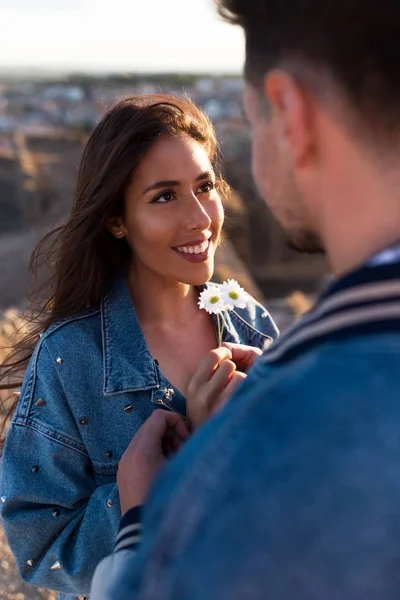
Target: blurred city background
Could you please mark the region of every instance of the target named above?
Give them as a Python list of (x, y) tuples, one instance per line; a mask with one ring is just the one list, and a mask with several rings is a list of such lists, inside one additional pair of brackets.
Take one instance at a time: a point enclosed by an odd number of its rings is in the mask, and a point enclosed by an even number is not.
[[(24, 310), (27, 295), (33, 284), (28, 271), (29, 259), (34, 246), (49, 229), (67, 218), (72, 202), (78, 164), (86, 138), (106, 109), (122, 97), (133, 94), (162, 92), (188, 96), (204, 109), (215, 124), (223, 156), (222, 171), (235, 192), (226, 207), (226, 242), (219, 255), (215, 280), (234, 277), (250, 292), (266, 304), (282, 330), (304, 311), (323, 285), (327, 272), (324, 258), (299, 255), (288, 249), (284, 235), (258, 194), (252, 180), (249, 129), (243, 117), (241, 68), (243, 59), (243, 42), (240, 31), (219, 22), (211, 0), (191, 0), (189, 11), (188, 0), (115, 0), (108, 2), (96, 0), (13, 0), (12, 7), (0, 0), (0, 361), (4, 354), (3, 346), (10, 342), (21, 323), (15, 312)], [(25, 587), (15, 572), (13, 561), (0, 532), (0, 600), (54, 598), (50, 594)]]

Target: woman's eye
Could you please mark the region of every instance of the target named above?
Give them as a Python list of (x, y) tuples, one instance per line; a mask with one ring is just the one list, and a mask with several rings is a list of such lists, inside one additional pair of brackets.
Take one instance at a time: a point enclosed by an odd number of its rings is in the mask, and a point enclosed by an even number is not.
[(216, 186), (214, 182), (209, 181), (209, 182), (204, 183), (200, 188), (200, 192), (203, 193), (207, 193), (213, 190)]
[(158, 203), (162, 204), (163, 203), (167, 203), (173, 200), (174, 196), (172, 191), (164, 191), (153, 199), (151, 203)]

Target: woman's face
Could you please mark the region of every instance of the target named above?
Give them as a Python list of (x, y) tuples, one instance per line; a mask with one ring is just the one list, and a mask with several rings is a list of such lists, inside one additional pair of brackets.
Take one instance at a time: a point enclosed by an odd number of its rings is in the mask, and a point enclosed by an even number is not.
[(177, 137), (161, 137), (152, 147), (142, 161), (125, 193), (125, 215), (120, 229), (124, 234), (133, 252), (133, 264), (139, 275), (147, 271), (166, 279), (194, 285), (199, 285), (209, 280), (214, 272), (214, 257), (224, 218), (222, 203), (215, 186), (216, 179), (205, 148), (189, 136), (184, 135)]

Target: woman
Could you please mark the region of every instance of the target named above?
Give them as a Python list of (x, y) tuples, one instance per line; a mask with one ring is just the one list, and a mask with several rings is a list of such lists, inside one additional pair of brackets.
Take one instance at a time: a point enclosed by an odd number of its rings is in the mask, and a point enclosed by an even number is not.
[[(227, 188), (216, 172), (217, 145), (212, 126), (202, 112), (189, 102), (166, 96), (125, 98), (104, 116), (87, 143), (79, 170), (75, 201), (69, 220), (56, 234), (54, 272), (49, 282), (49, 292), (36, 319), (34, 331), (14, 350), (14, 367), (4, 367), (3, 376), (8, 378), (27, 366), (24, 382), (4, 449), (2, 478), (0, 489), (5, 530), (23, 579), (32, 584), (84, 597), (89, 592), (91, 578), (98, 562), (112, 550), (121, 515), (116, 480), (118, 462), (136, 432), (158, 406), (185, 416), (185, 392), (199, 361), (216, 345), (216, 321), (198, 307), (199, 292), (212, 275), (224, 217), (221, 196)], [(247, 308), (230, 312), (223, 334), (223, 340), (261, 347), (276, 336), (276, 327), (260, 305), (250, 298)]]

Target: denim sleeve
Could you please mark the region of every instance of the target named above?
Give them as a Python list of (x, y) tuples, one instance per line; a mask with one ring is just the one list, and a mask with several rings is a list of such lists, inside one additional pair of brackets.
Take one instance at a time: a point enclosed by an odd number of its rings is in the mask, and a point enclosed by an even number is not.
[[(2, 518), (7, 539), (12, 550), (21, 576), (27, 583), (65, 593), (84, 596), (88, 594), (92, 577), (97, 564), (108, 554), (112, 552), (121, 516), (117, 488), (114, 480), (99, 486), (94, 477), (91, 464), (58, 378), (55, 366), (43, 346), (39, 355), (35, 354), (27, 371), (19, 404), (6, 439), (2, 463), (2, 473), (0, 486)], [(48, 406), (41, 407), (44, 398)]]

